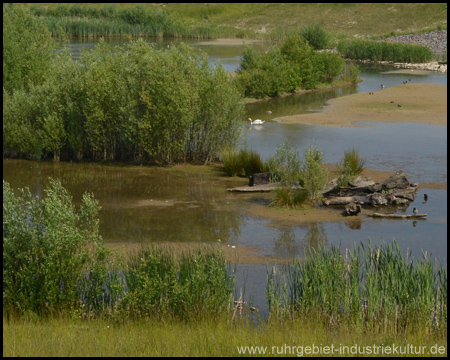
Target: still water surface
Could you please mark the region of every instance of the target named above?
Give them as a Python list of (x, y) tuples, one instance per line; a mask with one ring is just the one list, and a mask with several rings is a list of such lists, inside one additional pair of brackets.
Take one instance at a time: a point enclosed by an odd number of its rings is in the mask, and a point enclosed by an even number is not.
[[(372, 243), (389, 242), (395, 238), (404, 253), (408, 248), (414, 257), (420, 257), (423, 250), (433, 254), (440, 262), (447, 264), (447, 190), (419, 189), (414, 202), (406, 209), (396, 211), (409, 213), (414, 206), (428, 214), (427, 219), (415, 222), (408, 220), (382, 220), (364, 218), (349, 223), (344, 217), (340, 222), (284, 226), (248, 215), (245, 210), (248, 200), (231, 195), (225, 190), (234, 180), (222, 179), (219, 184), (211, 184), (211, 178), (217, 179), (217, 174), (182, 171), (168, 171), (152, 167), (119, 166), (91, 164), (37, 162), (3, 159), (3, 177), (14, 188), (29, 187), (34, 194), (42, 196), (49, 176), (59, 178), (78, 203), (85, 191), (93, 192), (102, 207), (100, 214), (100, 231), (106, 242), (135, 243), (142, 241), (196, 242), (207, 243), (218, 241), (230, 245), (255, 247), (260, 255), (290, 259), (295, 255), (302, 256), (304, 249), (318, 244), (341, 245), (343, 249), (371, 239)], [(242, 120), (243, 144), (268, 158), (286, 138), (302, 153), (313, 142), (324, 151), (326, 163), (337, 163), (345, 150), (355, 146), (365, 158), (367, 167), (380, 170), (393, 171), (404, 170), (411, 181), (447, 183), (447, 128), (423, 124), (373, 123), (364, 128), (340, 128), (295, 124), (281, 124), (272, 120), (277, 117), (321, 110), (329, 99), (361, 92), (376, 91), (382, 83), (387, 87), (401, 84), (406, 78), (405, 74), (384, 73), (395, 69), (389, 66), (361, 65), (363, 82), (349, 87), (270, 100), (246, 105), (246, 114)], [(246, 288), (246, 297), (265, 308), (264, 290), (267, 265), (248, 265), (238, 265), (238, 286)], [(212, 64), (221, 61), (227, 71), (235, 71), (238, 67), (244, 46), (203, 46), (192, 40), (189, 45), (201, 47), (207, 53)], [(447, 74), (430, 73), (426, 75), (407, 75), (412, 81), (447, 85)], [(97, 41), (69, 44), (72, 55), (77, 59), (82, 48), (92, 48)], [(249, 126), (247, 117), (267, 120), (262, 127)], [(163, 48), (171, 45), (171, 41), (156, 41), (155, 47)], [(422, 203), (424, 191), (429, 195), (429, 201)], [(111, 39), (119, 45), (123, 40)]]

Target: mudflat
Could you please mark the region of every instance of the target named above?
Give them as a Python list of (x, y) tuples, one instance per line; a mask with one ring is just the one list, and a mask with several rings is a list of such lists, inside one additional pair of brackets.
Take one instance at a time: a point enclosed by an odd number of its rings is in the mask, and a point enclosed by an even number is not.
[(273, 120), (283, 123), (299, 123), (312, 125), (327, 126), (353, 127), (366, 126), (360, 122), (389, 122), (412, 123), (423, 123), (442, 126), (447, 126), (447, 85), (407, 83), (374, 91), (373, 94), (367, 93), (361, 93), (345, 96), (328, 101), (327, 105), (321, 113), (303, 114), (276, 118)]

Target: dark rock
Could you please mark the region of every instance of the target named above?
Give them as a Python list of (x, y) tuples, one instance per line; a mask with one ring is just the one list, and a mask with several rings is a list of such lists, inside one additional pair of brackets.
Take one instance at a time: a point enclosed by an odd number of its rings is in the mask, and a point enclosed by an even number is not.
[(409, 187), (410, 187), (410, 183), (407, 179), (404, 172), (400, 171), (395, 174), (391, 176), (382, 183), (384, 184), (386, 189), (392, 189), (396, 188), (403, 189)]
[(361, 212), (361, 206), (360, 204), (350, 203), (345, 206), (345, 211), (347, 215), (356, 215)]
[(387, 205), (388, 203), (388, 201), (387, 196), (379, 193), (373, 193), (371, 197), (371, 201), (372, 205)]
[(270, 184), (270, 172), (264, 172), (266, 173), (261, 173), (253, 174), (249, 179), (249, 186), (260, 185)]

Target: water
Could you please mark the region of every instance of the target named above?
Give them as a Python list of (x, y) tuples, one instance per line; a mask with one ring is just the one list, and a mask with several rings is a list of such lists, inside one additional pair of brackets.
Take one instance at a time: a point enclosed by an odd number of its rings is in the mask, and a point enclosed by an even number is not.
[[(306, 248), (320, 245), (341, 245), (343, 249), (371, 239), (373, 244), (396, 240), (404, 254), (408, 249), (416, 259), (425, 251), (437, 257), (439, 262), (446, 264), (447, 244), (447, 190), (419, 188), (415, 201), (402, 211), (410, 212), (413, 207), (429, 214), (426, 220), (395, 220), (366, 218), (346, 219), (336, 222), (316, 222), (299, 225), (283, 225), (249, 215), (245, 210), (255, 196), (229, 194), (225, 189), (242, 183), (242, 179), (230, 179), (210, 167), (201, 171), (188, 167), (177, 169), (115, 165), (40, 162), (3, 159), (3, 177), (14, 189), (28, 186), (34, 194), (41, 196), (48, 183), (48, 176), (59, 178), (72, 195), (76, 204), (80, 203), (82, 194), (86, 191), (93, 192), (103, 208), (100, 213), (100, 231), (106, 242), (129, 245), (144, 241), (160, 241), (194, 243), (208, 243), (220, 240), (223, 244), (236, 245), (236, 252), (248, 245), (264, 258), (290, 259), (295, 255), (302, 256)], [(410, 181), (447, 183), (447, 139), (446, 128), (423, 124), (371, 123), (367, 128), (341, 128), (294, 124), (282, 124), (272, 120), (276, 117), (321, 111), (329, 99), (356, 93), (379, 90), (382, 83), (387, 87), (401, 84), (404, 79), (411, 78), (413, 82), (422, 82), (447, 85), (447, 74), (412, 75), (385, 73), (396, 69), (390, 66), (360, 65), (364, 81), (354, 86), (264, 101), (246, 105), (246, 113), (242, 121), (242, 128), (245, 134), (242, 143), (267, 158), (275, 152), (277, 146), (287, 139), (303, 154), (305, 148), (314, 143), (324, 151), (326, 163), (337, 163), (345, 150), (355, 146), (366, 160), (366, 167), (388, 171), (404, 170)], [(238, 288), (245, 291), (245, 300), (265, 308), (265, 281), (267, 264), (243, 264), (237, 266)], [(193, 46), (201, 48), (207, 52), (213, 65), (221, 61), (227, 71), (236, 71), (244, 46), (209, 46), (197, 41), (187, 41)], [(75, 58), (79, 57), (81, 48), (92, 48), (97, 41), (69, 44), (70, 50)], [(263, 127), (249, 126), (248, 117), (267, 120)], [(152, 40), (158, 49), (173, 45), (174, 41)], [(124, 43), (119, 39), (107, 39), (114, 45)], [(429, 200), (423, 205), (423, 192), (429, 194)]]

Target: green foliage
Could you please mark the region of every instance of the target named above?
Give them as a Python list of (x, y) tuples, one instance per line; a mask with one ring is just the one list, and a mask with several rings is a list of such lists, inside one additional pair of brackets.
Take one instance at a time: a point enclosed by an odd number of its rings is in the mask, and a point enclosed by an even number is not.
[(329, 43), (329, 36), (322, 27), (318, 24), (312, 26), (305, 25), (300, 29), (299, 34), (306, 39), (310, 46), (312, 46), (315, 50), (326, 49)]
[(352, 149), (344, 151), (344, 155), (338, 164), (338, 172), (339, 176), (338, 181), (338, 186), (348, 186), (348, 183), (354, 180), (355, 176), (361, 174), (364, 168), (365, 162), (364, 158), (360, 155), (357, 149), (353, 148)]
[(47, 75), (51, 69), (52, 60), (56, 54), (57, 46), (56, 42), (52, 39), (50, 33), (43, 22), (38, 18), (33, 17), (28, 10), (19, 4), (13, 3), (3, 3), (3, 87), (7, 92), (11, 93), (15, 90), (29, 88), (32, 84), (37, 85), (43, 83)]
[(274, 195), (272, 200), (271, 205), (282, 207), (292, 208), (296, 208), (301, 207), (308, 198), (308, 191), (301, 189), (291, 189), (286, 186), (274, 189)]
[(400, 43), (356, 39), (340, 41), (337, 46), (337, 50), (346, 58), (357, 60), (365, 60), (369, 59), (375, 61), (389, 61), (407, 63), (421, 63), (430, 62), (433, 58), (433, 54), (427, 47), (420, 45), (415, 45)]
[(237, 176), (239, 172), (240, 172), (242, 168), (242, 164), (239, 151), (234, 149), (226, 148), (221, 152), (220, 157), (224, 165), (224, 169), (228, 176)]
[(266, 166), (272, 174), (272, 177), (278, 177), (283, 184), (287, 185), (291, 185), (295, 181), (299, 181), (300, 177), (301, 168), (300, 161), (300, 155), (298, 151), (294, 149), (287, 139), (285, 139), (285, 143), (277, 145), (277, 149), (274, 155), (267, 161)]
[(156, 316), (160, 318), (171, 317), (179, 317), (185, 319), (193, 317), (198, 319), (204, 316), (218, 316), (228, 310), (230, 306), (233, 292), (234, 280), (234, 275), (227, 273), (225, 260), (222, 252), (211, 249), (202, 249), (195, 252), (183, 253), (176, 263), (173, 253), (166, 249), (144, 246), (129, 259), (128, 270), (125, 274), (128, 290), (124, 295), (119, 311), (125, 311), (128, 317), (137, 319)]
[(447, 287), (441, 285), (447, 280), (446, 269), (442, 267), (433, 267), (432, 261), (425, 253), (423, 258), (415, 261), (401, 255), (398, 245), (395, 241), (391, 244), (372, 248), (370, 241), (367, 248), (361, 243), (358, 247), (351, 250), (346, 249), (345, 256), (341, 255), (341, 247), (321, 248), (311, 250), (303, 260), (295, 260), (293, 267), (289, 269), (288, 276), (284, 278), (288, 288), (290, 297), (286, 302), (286, 311), (290, 316), (314, 318), (327, 324), (341, 324), (346, 323), (363, 327), (367, 330), (380, 331), (384, 333), (401, 333), (425, 327), (428, 331), (447, 328)]
[(304, 181), (304, 185), (308, 192), (309, 200), (313, 202), (314, 201), (320, 200), (321, 196), (322, 196), (321, 192), (327, 183), (328, 179), (328, 171), (323, 167), (324, 163), (323, 157), (323, 153), (321, 149), (311, 145), (311, 146), (305, 149), (305, 160), (304, 164), (302, 168), (302, 177)]
[(96, 310), (101, 307), (102, 302), (106, 299), (108, 303), (115, 301), (121, 291), (113, 291), (114, 287), (112, 281), (107, 295), (102, 284), (114, 274), (113, 270), (108, 276), (110, 268), (108, 253), (98, 232), (98, 203), (91, 194), (84, 194), (79, 211), (73, 206), (71, 196), (58, 180), (49, 179), (51, 186), (45, 190), (47, 196), (41, 200), (32, 196), (28, 188), (22, 191), (20, 196), (15, 195), (7, 182), (3, 181), (3, 291), (4, 311), (23, 313), (29, 311), (44, 314), (55, 311), (76, 309), (80, 306), (80, 300), (84, 297), (86, 306)]
[(326, 52), (317, 53), (301, 35), (295, 35), (287, 37), (279, 47), (275, 47), (263, 53), (259, 53), (252, 48), (248, 47), (245, 49), (236, 81), (246, 96), (260, 98), (267, 96), (275, 97), (282, 93), (289, 92), (293, 92), (298, 89), (309, 89), (316, 88), (321, 82), (330, 82), (337, 78), (342, 72), (344, 67), (344, 60), (335, 54)]
[(259, 154), (256, 151), (245, 148), (240, 150), (236, 150), (228, 148), (221, 152), (221, 159), (224, 164), (224, 169), (228, 176), (235, 176), (243, 172), (247, 178), (248, 177), (256, 173), (263, 172), (265, 168), (264, 164), (261, 159)]
[(193, 161), (207, 163), (215, 159), (223, 147), (236, 145), (240, 135), (239, 123), (243, 110), (239, 92), (221, 65), (213, 68), (208, 65), (206, 54), (197, 52), (183, 44), (165, 51), (158, 51), (141, 39), (124, 47), (112, 48), (101, 40), (93, 51), (84, 53), (78, 63), (73, 62), (65, 51), (54, 58), (54, 68), (45, 83), (10, 94), (4, 91), (3, 126), (4, 134), (3, 153), (37, 158), (51, 153), (56, 161), (60, 158), (85, 158), (109, 160), (134, 158), (138, 162), (145, 160), (170, 164), (176, 162)]

